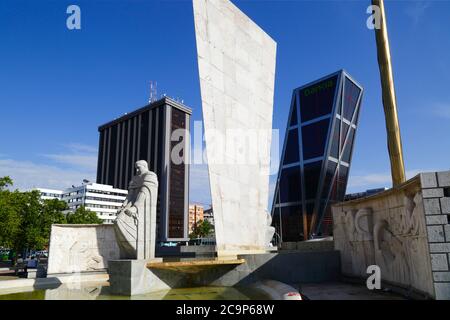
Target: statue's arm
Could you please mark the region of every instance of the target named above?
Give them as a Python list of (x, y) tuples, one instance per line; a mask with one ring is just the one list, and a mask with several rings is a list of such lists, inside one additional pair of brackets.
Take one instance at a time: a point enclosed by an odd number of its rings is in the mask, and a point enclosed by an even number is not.
[(127, 197), (126, 198), (122, 204), (120, 211), (130, 208), (133, 204), (132, 198), (133, 200), (134, 196), (134, 195), (136, 191), (135, 188), (131, 188), (132, 184), (130, 182), (130, 187), (128, 191)]
[(124, 208), (128, 205), (129, 201), (129, 200), (127, 197), (122, 204), (122, 208)]
[(133, 215), (137, 215), (139, 210), (138, 208), (143, 208), (145, 204), (145, 201), (148, 195), (149, 195), (146, 191), (146, 187), (142, 187), (139, 191), (134, 202), (135, 203), (130, 204), (128, 208), (126, 210)]

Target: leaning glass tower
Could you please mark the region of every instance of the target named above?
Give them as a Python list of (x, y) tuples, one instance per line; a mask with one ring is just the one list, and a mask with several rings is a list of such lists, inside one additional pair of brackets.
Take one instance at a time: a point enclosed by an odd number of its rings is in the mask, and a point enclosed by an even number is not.
[(285, 138), (272, 209), (273, 224), (282, 241), (298, 241), (310, 239), (317, 236), (324, 236), (332, 234), (332, 224), (331, 205), (344, 199), (348, 178), (363, 89), (349, 74), (342, 70), (296, 89), (293, 92)]

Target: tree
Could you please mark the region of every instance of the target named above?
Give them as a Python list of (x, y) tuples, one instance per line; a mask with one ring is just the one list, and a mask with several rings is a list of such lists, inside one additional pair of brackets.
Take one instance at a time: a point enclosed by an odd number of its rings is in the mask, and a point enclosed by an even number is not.
[(214, 231), (214, 226), (207, 220), (200, 220), (194, 225), (193, 230), (189, 236), (191, 239), (198, 238), (205, 238), (211, 236)]
[(29, 192), (11, 191), (5, 188), (13, 185), (13, 181), (8, 177), (2, 177), (0, 180), (0, 245), (8, 247), (20, 252), (26, 249), (42, 249), (48, 244), (49, 240), (51, 225), (57, 223), (67, 223), (63, 211), (67, 209), (67, 205), (64, 201), (56, 200), (58, 199), (41, 201), (39, 192), (35, 190)]
[(66, 202), (55, 199), (42, 201), (40, 197), (39, 191), (35, 190), (27, 192), (21, 192), (17, 190), (11, 191), (8, 188), (14, 184), (10, 177), (5, 177), (0, 177), (0, 246), (5, 246), (13, 249), (17, 252), (22, 252), (26, 249), (42, 249), (48, 245), (50, 234), (52, 224), (99, 224), (103, 221), (97, 217), (96, 213), (81, 207), (74, 212), (66, 215), (64, 213), (68, 208)]
[(68, 208), (67, 202), (56, 199), (52, 199), (50, 200), (44, 200), (42, 205), (42, 209), (41, 224), (42, 232), (49, 237), (51, 229), (51, 224), (65, 224), (67, 223), (66, 219), (66, 215), (64, 213)]
[(101, 224), (102, 220), (98, 217), (96, 213), (87, 209), (83, 206), (80, 206), (76, 211), (72, 213), (68, 213), (66, 217), (66, 220), (68, 224)]
[[(3, 190), (0, 186), (0, 246), (4, 246), (10, 248), (14, 246), (15, 239), (19, 233), (21, 221), (21, 218), (17, 209), (15, 205), (14, 196), (9, 190)], [(1, 181), (4, 178), (0, 178)]]
[(14, 248), (19, 252), (25, 249), (42, 249), (48, 244), (49, 236), (49, 230), (51, 223), (47, 217), (42, 204), (39, 191), (21, 192), (16, 190), (13, 193), (15, 197), (16, 207), (21, 218), (20, 229), (14, 241)]
[(3, 189), (13, 185), (13, 181), (12, 180), (9, 176), (4, 176), (6, 177), (0, 177), (0, 191), (3, 191)]

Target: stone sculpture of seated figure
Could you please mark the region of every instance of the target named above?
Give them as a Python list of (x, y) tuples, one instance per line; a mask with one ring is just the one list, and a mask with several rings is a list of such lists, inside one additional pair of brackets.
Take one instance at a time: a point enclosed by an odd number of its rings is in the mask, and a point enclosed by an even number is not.
[(147, 161), (141, 160), (135, 163), (136, 174), (132, 179), (129, 185), (127, 197), (117, 215), (114, 225), (120, 250), (120, 255), (122, 259), (153, 259), (155, 255), (156, 213), (156, 207), (158, 188), (158, 179), (154, 172), (149, 171)]

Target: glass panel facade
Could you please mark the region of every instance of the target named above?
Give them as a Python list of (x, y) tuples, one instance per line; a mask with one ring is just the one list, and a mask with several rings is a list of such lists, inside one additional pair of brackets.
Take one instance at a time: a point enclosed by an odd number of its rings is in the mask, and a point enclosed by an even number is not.
[(331, 156), (337, 159), (339, 158), (339, 143), (340, 125), (341, 123), (339, 119), (335, 119), (334, 122), (335, 122), (335, 126), (333, 134), (332, 143), (330, 152), (330, 156)]
[(298, 124), (297, 117), (297, 111), (296, 100), (294, 96), (293, 108), (289, 125), (292, 126), (294, 126)]
[(337, 193), (338, 199), (343, 199), (345, 195), (347, 178), (348, 174), (348, 168), (344, 166), (341, 165), (339, 168), (337, 184)]
[(342, 122), (341, 139), (341, 146), (340, 150), (344, 149), (343, 148), (343, 147), (348, 130), (350, 126), (347, 124), (343, 122)]
[(302, 210), (302, 208), (299, 204), (295, 206), (281, 207), (282, 223), (282, 235), (283, 241), (298, 241), (299, 238), (303, 236)]
[(305, 88), (300, 91), (300, 103), (301, 121), (303, 122), (311, 120), (318, 117), (326, 115), (332, 112), (333, 103), (334, 99), (336, 86), (337, 82), (337, 76), (334, 76), (312, 85)]
[(300, 201), (301, 197), (300, 169), (298, 166), (284, 169), (281, 174), (280, 181), (280, 203), (293, 202)]
[(327, 198), (329, 194), (332, 182), (336, 171), (337, 165), (338, 164), (332, 161), (328, 161), (325, 176), (322, 193), (321, 195), (321, 199), (327, 199)]
[(149, 111), (147, 111), (142, 114), (141, 118), (140, 131), (141, 132), (140, 139), (139, 156), (139, 160), (147, 160), (148, 158), (148, 148), (149, 128), (148, 124), (149, 120)]
[(311, 200), (316, 198), (319, 181), (321, 170), (322, 165), (322, 161), (316, 161), (318, 162), (308, 163), (310, 164), (305, 164), (304, 168), (305, 186), (305, 194), (306, 200)]
[[(186, 167), (184, 161), (180, 164), (176, 164), (172, 161), (170, 161), (170, 179), (169, 212), (168, 216), (169, 221), (168, 232), (170, 238), (183, 238), (184, 234), (185, 210), (185, 179), (184, 181)], [(186, 114), (178, 109), (172, 108), (171, 121), (171, 130), (172, 134), (176, 130), (186, 128)], [(176, 145), (180, 143), (179, 141), (171, 141), (171, 152)], [(185, 156), (181, 153), (178, 155), (182, 158)]]
[(351, 121), (353, 114), (355, 110), (358, 99), (359, 96), (361, 91), (351, 80), (346, 77), (345, 76), (344, 97), (344, 109), (343, 114), (345, 119)]
[(298, 129), (293, 129), (288, 131), (288, 135), (283, 163), (285, 165), (297, 162), (299, 161), (299, 152), (298, 133)]
[(117, 137), (118, 125), (113, 125), (110, 130), (111, 138), (111, 143), (109, 152), (110, 158), (110, 166), (111, 170), (109, 170), (107, 178), (106, 184), (113, 185), (114, 185), (115, 172), (116, 160), (117, 141)]
[(328, 129), (330, 121), (330, 119), (325, 119), (302, 127), (302, 140), (303, 154), (304, 160), (306, 160), (318, 157), (323, 156), (325, 147), (327, 140)]
[[(299, 123), (301, 127), (286, 131), (286, 138), (285, 149), (282, 157), (284, 165), (292, 165), (288, 168), (281, 167), (277, 188), (280, 197), (275, 197), (272, 211), (273, 217), (273, 224), (284, 241), (299, 241), (308, 239), (313, 235), (330, 235), (332, 231), (332, 224), (331, 205), (343, 200), (345, 194), (353, 145), (355, 137), (357, 121), (359, 114), (358, 102), (362, 94), (362, 89), (347, 78), (346, 73), (342, 71), (316, 83), (294, 91), (294, 98), (299, 93), (300, 116), (298, 120), (293, 103), (291, 106), (289, 127)], [(333, 106), (335, 96), (342, 97), (337, 101), (338, 107)], [(352, 122), (353, 127), (349, 124), (356, 109), (358, 112)], [(348, 132), (349, 136), (346, 145), (345, 139)], [(300, 145), (298, 142), (299, 134), (301, 134)], [(329, 129), (333, 123), (333, 130)], [(337, 119), (337, 114), (342, 115)], [(336, 163), (340, 160), (341, 164)]]
[(353, 149), (353, 144), (355, 129), (352, 128), (350, 131), (349, 138), (348, 136), (348, 141), (344, 149), (342, 157), (342, 161), (349, 163), (350, 162), (352, 147)]

